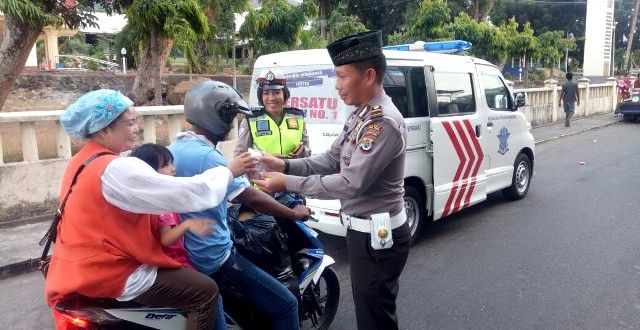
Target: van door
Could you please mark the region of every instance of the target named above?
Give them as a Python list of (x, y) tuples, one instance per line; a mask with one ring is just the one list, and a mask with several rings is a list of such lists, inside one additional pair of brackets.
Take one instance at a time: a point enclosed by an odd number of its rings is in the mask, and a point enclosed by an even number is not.
[(473, 65), (444, 66), (436, 67), (427, 75), (431, 78), (429, 83), (431, 91), (435, 91), (436, 104), (431, 112), (431, 122), (430, 139), (433, 158), (434, 178), (434, 221), (486, 199), (486, 178), (485, 174), (486, 166), (484, 147), (486, 130), (486, 111), (478, 106), (477, 79), (475, 75)]
[(519, 142), (528, 131), (526, 125), (515, 111), (511, 94), (499, 70), (493, 66), (483, 65), (476, 65), (480, 84), (484, 95), (482, 103), (489, 108), (487, 122), (487, 152), (490, 158), (490, 165), (487, 170), (487, 189), (489, 193), (511, 186), (515, 159), (520, 151)]

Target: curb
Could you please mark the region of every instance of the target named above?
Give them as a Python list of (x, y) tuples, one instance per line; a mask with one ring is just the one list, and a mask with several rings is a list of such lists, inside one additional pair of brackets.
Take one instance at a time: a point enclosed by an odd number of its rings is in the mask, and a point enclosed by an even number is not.
[[(40, 258), (33, 258), (31, 259), (7, 265), (0, 266), (0, 280), (3, 280), (12, 277), (21, 275), (35, 271), (38, 269), (40, 262)], [(544, 139), (539, 141), (535, 141), (535, 145), (543, 144), (566, 137), (577, 135), (588, 131), (595, 130), (621, 123), (624, 120), (619, 120), (608, 123), (594, 126), (586, 129), (568, 133), (562, 135)], [(53, 215), (44, 215), (35, 217), (10, 221), (0, 223), (0, 229), (14, 227), (22, 225), (46, 221), (52, 218)]]
[(48, 214), (44, 215), (32, 217), (14, 220), (4, 221), (0, 222), (0, 229), (4, 229), (16, 227), (28, 224), (50, 221), (53, 219), (54, 214)]
[(0, 280), (3, 280), (12, 277), (21, 275), (32, 272), (38, 269), (40, 264), (40, 258), (33, 258), (31, 259), (7, 265), (0, 266)]
[(580, 130), (548, 138), (537, 141), (535, 141), (535, 145), (543, 144), (563, 138), (572, 136), (584, 133), (590, 131), (595, 130), (614, 125), (621, 123), (624, 120), (619, 120), (615, 121), (590, 127), (583, 130)]

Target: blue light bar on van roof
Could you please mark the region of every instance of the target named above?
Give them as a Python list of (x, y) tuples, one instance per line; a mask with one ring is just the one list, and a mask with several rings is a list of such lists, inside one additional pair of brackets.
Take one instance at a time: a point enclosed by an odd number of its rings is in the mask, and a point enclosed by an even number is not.
[(472, 47), (472, 44), (469, 42), (461, 40), (453, 40), (449, 41), (428, 42), (418, 41), (412, 44), (396, 45), (387, 46), (382, 49), (388, 50), (407, 51), (424, 51), (440, 53), (445, 53), (449, 54), (462, 52), (468, 50)]

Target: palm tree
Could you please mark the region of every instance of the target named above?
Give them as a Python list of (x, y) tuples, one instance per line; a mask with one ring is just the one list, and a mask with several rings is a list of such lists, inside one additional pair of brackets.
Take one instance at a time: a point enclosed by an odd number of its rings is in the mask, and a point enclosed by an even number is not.
[(318, 8), (314, 1), (308, 0), (304, 0), (300, 5), (294, 6), (290, 5), (286, 0), (264, 0), (261, 8), (250, 11), (240, 29), (240, 37), (250, 40), (250, 44), (258, 55), (274, 52), (290, 50), (296, 47), (298, 43), (304, 26), (308, 21), (317, 17)]
[(64, 24), (72, 28), (84, 25), (94, 24), (95, 17), (91, 15), (94, 5), (101, 5), (109, 14), (113, 10), (120, 11), (122, 7), (121, 0), (98, 0), (92, 1), (86, 0), (77, 2), (68, 0), (63, 1), (57, 0), (0, 0), (0, 12), (3, 12), (5, 24), (4, 37), (0, 46), (0, 110), (5, 102), (13, 83), (17, 79), (25, 64), (31, 49), (45, 26), (49, 25), (58, 27)]
[(175, 42), (177, 47), (186, 53), (187, 57), (194, 57), (192, 45), (197, 39), (207, 35), (209, 28), (206, 17), (201, 9), (197, 0), (134, 0), (132, 4), (127, 11), (127, 16), (133, 29), (142, 34), (141, 56), (132, 92), (135, 99), (136, 104), (146, 103), (148, 99), (148, 91), (152, 88), (154, 92), (154, 105), (162, 105), (161, 78), (161, 71)]

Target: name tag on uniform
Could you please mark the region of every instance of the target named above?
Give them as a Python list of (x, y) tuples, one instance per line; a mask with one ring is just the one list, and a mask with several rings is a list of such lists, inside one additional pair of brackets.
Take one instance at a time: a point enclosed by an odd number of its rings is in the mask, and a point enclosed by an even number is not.
[(270, 127), (269, 122), (268, 120), (258, 120), (256, 124), (258, 133), (259, 132), (264, 131), (270, 131)]
[(272, 131), (270, 130), (266, 130), (268, 131), (260, 131), (256, 132), (256, 136), (261, 136), (272, 135)]
[(287, 125), (288, 129), (293, 129), (297, 130), (299, 129), (298, 120), (294, 118), (288, 118), (287, 121)]

